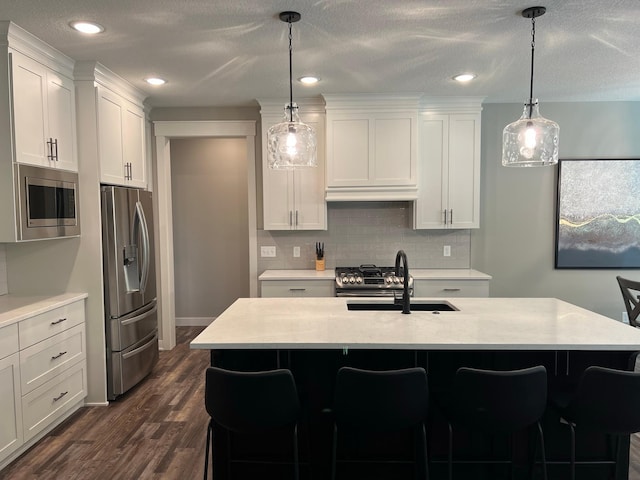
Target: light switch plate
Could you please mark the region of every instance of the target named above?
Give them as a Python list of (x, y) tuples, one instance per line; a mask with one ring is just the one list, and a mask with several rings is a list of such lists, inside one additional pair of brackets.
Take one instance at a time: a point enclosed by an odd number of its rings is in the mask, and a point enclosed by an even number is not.
[(300, 247), (298, 246), (294, 246), (293, 249), (293, 257), (297, 257), (296, 258), (300, 257)]
[(274, 246), (261, 246), (261, 257), (276, 257), (276, 247)]
[(451, 255), (451, 246), (447, 245), (445, 245), (443, 251), (443, 255), (446, 257), (450, 257)]

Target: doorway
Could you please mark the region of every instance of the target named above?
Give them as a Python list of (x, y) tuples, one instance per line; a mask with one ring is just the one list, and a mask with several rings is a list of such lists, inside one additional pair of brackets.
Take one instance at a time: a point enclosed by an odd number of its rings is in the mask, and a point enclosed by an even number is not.
[(176, 321), (175, 294), (176, 294), (174, 265), (174, 238), (172, 190), (172, 151), (171, 145), (174, 140), (205, 138), (238, 139), (245, 143), (246, 163), (247, 206), (249, 282), (249, 296), (253, 297), (257, 296), (257, 245), (255, 144), (256, 126), (254, 121), (154, 121), (156, 160), (154, 175), (154, 189), (156, 193), (156, 237), (160, 246), (156, 249), (158, 270), (159, 313), (160, 323), (159, 328), (160, 348), (164, 350), (172, 349), (176, 343), (175, 329)]

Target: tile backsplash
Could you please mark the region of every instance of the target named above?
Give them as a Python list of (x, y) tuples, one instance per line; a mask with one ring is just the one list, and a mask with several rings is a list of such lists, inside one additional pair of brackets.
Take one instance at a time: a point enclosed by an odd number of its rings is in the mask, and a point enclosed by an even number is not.
[(0, 295), (6, 295), (8, 292), (7, 272), (6, 257), (6, 252), (4, 244), (0, 244)]
[[(470, 230), (416, 230), (412, 229), (413, 207), (410, 202), (333, 202), (328, 204), (328, 231), (258, 231), (258, 273), (271, 269), (315, 269), (315, 242), (325, 242), (326, 269), (332, 269), (338, 266), (354, 266), (371, 263), (381, 266), (393, 265), (397, 250), (402, 249), (406, 252), (410, 268), (470, 268)], [(276, 257), (260, 257), (260, 246), (276, 246)], [(451, 256), (445, 258), (443, 251), (445, 245), (451, 246)], [(293, 247), (300, 247), (300, 258), (293, 257)]]

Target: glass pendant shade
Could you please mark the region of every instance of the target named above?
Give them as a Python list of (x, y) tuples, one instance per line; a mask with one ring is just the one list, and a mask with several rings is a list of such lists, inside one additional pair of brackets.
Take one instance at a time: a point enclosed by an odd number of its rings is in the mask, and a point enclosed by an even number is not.
[(286, 104), (283, 121), (269, 128), (268, 133), (267, 147), (268, 155), (268, 167), (274, 169), (292, 169), (304, 167), (317, 167), (317, 149), (315, 132), (311, 127), (301, 122), (299, 118), (297, 103)]
[(529, 167), (554, 165), (558, 163), (559, 124), (540, 116), (537, 99), (533, 104), (525, 104), (523, 114), (520, 119), (506, 126), (503, 131), (503, 142), (502, 165), (507, 166)]

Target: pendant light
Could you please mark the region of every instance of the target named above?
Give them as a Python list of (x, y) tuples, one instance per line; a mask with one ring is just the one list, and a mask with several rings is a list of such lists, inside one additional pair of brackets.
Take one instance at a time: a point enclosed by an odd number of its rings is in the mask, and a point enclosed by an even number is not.
[(316, 136), (313, 129), (300, 121), (297, 104), (293, 102), (292, 85), (292, 23), (298, 22), (302, 17), (298, 12), (288, 11), (280, 13), (279, 18), (289, 26), (289, 103), (285, 105), (283, 121), (269, 128), (267, 137), (268, 167), (274, 169), (292, 169), (304, 167), (317, 167), (317, 159)]
[(558, 163), (559, 128), (558, 124), (541, 116), (539, 112), (538, 101), (533, 99), (533, 85), (535, 38), (535, 19), (546, 12), (546, 8), (538, 6), (525, 9), (522, 13), (523, 18), (530, 18), (532, 23), (531, 60), (530, 93), (528, 102), (524, 106), (524, 110), (521, 118), (505, 127), (503, 131), (503, 144), (502, 165), (524, 167), (553, 165)]

